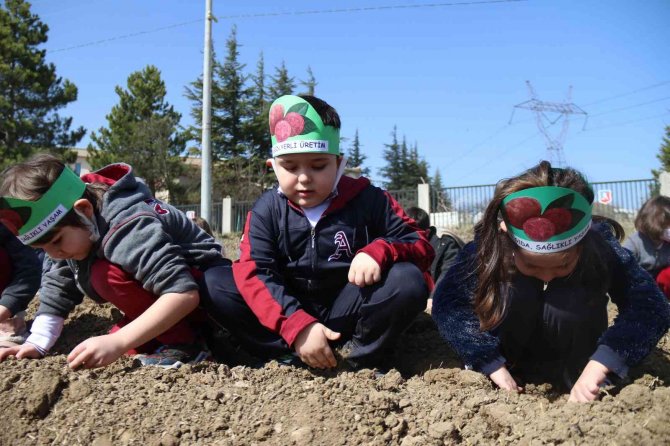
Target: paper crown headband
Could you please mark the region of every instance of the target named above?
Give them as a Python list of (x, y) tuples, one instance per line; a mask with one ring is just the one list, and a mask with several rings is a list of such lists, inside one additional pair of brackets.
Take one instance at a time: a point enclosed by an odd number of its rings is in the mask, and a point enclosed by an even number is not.
[(7, 197), (0, 198), (0, 222), (9, 228), (19, 239), (22, 243), (28, 245), (38, 240), (56, 225), (72, 208), (76, 200), (82, 197), (85, 190), (86, 185), (71, 169), (66, 166), (61, 174), (45, 194), (36, 201), (30, 201)]
[(272, 157), (297, 153), (326, 153), (340, 156), (339, 145), (339, 129), (324, 125), (317, 111), (305, 100), (297, 96), (285, 95), (274, 101), (269, 111), (269, 122), (272, 145)]
[(559, 252), (570, 248), (579, 242), (588, 232), (591, 222), (591, 204), (580, 194), (571, 189), (552, 186), (525, 189), (508, 195), (502, 202), (501, 211), (509, 233), (517, 245), (524, 249), (534, 252)]

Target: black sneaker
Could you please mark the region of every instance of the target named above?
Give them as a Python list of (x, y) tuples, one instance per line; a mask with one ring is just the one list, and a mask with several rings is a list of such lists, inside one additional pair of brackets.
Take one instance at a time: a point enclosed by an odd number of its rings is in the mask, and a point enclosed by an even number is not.
[(166, 345), (159, 347), (153, 354), (140, 354), (135, 356), (135, 360), (139, 362), (141, 366), (157, 366), (163, 368), (178, 368), (187, 363), (193, 364), (208, 359), (210, 356), (209, 352), (199, 350), (196, 346), (190, 345)]

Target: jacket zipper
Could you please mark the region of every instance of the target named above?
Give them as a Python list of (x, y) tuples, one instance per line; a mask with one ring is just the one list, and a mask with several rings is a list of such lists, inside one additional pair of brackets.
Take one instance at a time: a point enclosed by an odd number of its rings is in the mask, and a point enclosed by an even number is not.
[[(313, 226), (311, 229), (311, 263), (312, 272), (316, 271), (315, 270), (315, 261), (316, 257), (315, 242), (315, 229)], [(312, 279), (308, 279), (307, 282), (308, 287), (308, 291), (312, 291)]]

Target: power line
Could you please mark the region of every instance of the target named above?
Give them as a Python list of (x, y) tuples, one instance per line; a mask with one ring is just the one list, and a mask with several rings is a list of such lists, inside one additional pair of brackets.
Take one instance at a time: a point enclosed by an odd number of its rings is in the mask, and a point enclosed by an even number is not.
[[(311, 15), (324, 14), (349, 13), (404, 9), (418, 9), (461, 6), (467, 6), (491, 4), (524, 2), (529, 0), (482, 0), (480, 1), (448, 2), (442, 3), (414, 4), (388, 5), (366, 7), (313, 10), (277, 12), (253, 13), (222, 16), (218, 16), (216, 20), (226, 20), (271, 17)], [(177, 23), (163, 27), (126, 34), (75, 45), (68, 47), (50, 50), (51, 53), (67, 51), (105, 43), (158, 32), (185, 26), (196, 23), (202, 23), (204, 19), (191, 20), (193, 21)]]
[(489, 136), (483, 140), (462, 152), (458, 155), (452, 159), (451, 164), (454, 164), (466, 156), (472, 154), (477, 149), (482, 146), (487, 142), (497, 136), (505, 130), (511, 126), (507, 124), (497, 130)]
[(450, 2), (440, 3), (416, 4), (388, 5), (352, 8), (337, 8), (321, 10), (311, 10), (287, 12), (265, 13), (256, 13), (225, 16), (220, 18), (225, 19), (248, 18), (284, 16), (293, 15), (305, 15), (324, 14), (339, 13), (362, 12), (385, 10), (404, 9), (416, 9), (459, 6), (466, 6), (488, 4), (522, 2), (528, 0), (482, 0), (480, 1)]
[(670, 111), (667, 111), (664, 113), (649, 116), (638, 119), (626, 121), (614, 124), (608, 125), (587, 129), (582, 130), (582, 132), (588, 132), (615, 127), (620, 127), (626, 125), (643, 121), (664, 116), (670, 115)]
[(72, 46), (48, 51), (51, 53), (61, 52), (91, 46), (97, 45), (113, 41), (125, 39), (142, 35), (149, 34), (192, 24), (204, 22), (204, 19), (200, 19), (179, 23), (159, 28), (132, 33), (108, 38)]
[(659, 87), (670, 83), (670, 79), (669, 81), (664, 81), (659, 83), (644, 87), (628, 92), (609, 97), (604, 98), (590, 103), (584, 104), (584, 108), (585, 107), (616, 99), (637, 93), (643, 91)]
[(666, 96), (668, 97), (665, 97), (649, 101), (628, 106), (610, 110), (596, 114), (590, 115), (591, 118), (607, 114), (625, 110), (642, 106), (663, 101), (670, 99), (670, 96)]
[(495, 161), (499, 161), (503, 157), (515, 149), (541, 134), (539, 131), (527, 138), (509, 147), (505, 150), (501, 152), (496, 156), (490, 157), (488, 161), (484, 163), (477, 166), (477, 168), (458, 178), (454, 182), (456, 183), (478, 171), (482, 168), (490, 164)]

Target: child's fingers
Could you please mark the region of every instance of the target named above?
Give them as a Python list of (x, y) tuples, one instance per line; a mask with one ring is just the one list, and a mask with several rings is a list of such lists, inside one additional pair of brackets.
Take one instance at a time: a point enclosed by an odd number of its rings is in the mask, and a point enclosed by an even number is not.
[(81, 352), (85, 350), (86, 347), (85, 347), (84, 343), (80, 343), (69, 353), (66, 359), (69, 362), (73, 361)]
[(336, 367), (337, 365), (337, 361), (330, 347), (327, 347), (325, 353), (325, 358), (329, 367)]
[(41, 356), (36, 350), (36, 349), (28, 344), (23, 344), (25, 345), (20, 346), (14, 356), (18, 359), (30, 358), (31, 359), (37, 358)]
[(20, 351), (20, 347), (7, 347), (9, 348), (0, 349), (0, 361), (4, 361), (7, 358), (11, 356), (16, 356), (19, 351)]
[(591, 391), (585, 386), (580, 385), (576, 385), (572, 390), (570, 395), (569, 402), (587, 402), (591, 401), (595, 399), (595, 395), (591, 393)]
[(324, 326), (323, 331), (327, 339), (332, 341), (337, 340), (340, 338), (341, 334), (330, 329)]
[(373, 275), (374, 284), (380, 281), (381, 279), (381, 269), (379, 268), (375, 268)]
[(358, 285), (357, 278), (359, 274), (359, 269), (355, 267), (353, 263), (350, 267), (348, 274), (348, 281), (351, 283)]
[(84, 346), (82, 350), (78, 351), (76, 347), (68, 356), (68, 360), (70, 368), (76, 369), (83, 365), (88, 361), (92, 354), (92, 352), (88, 351)]
[(316, 368), (320, 368), (320, 369), (324, 368), (322, 364), (317, 355), (308, 355), (310, 356), (306, 356), (304, 362), (305, 362), (311, 367)]
[(364, 273), (360, 271), (356, 271), (355, 274), (354, 281), (353, 283), (358, 286), (361, 287), (365, 286), (365, 280)]

